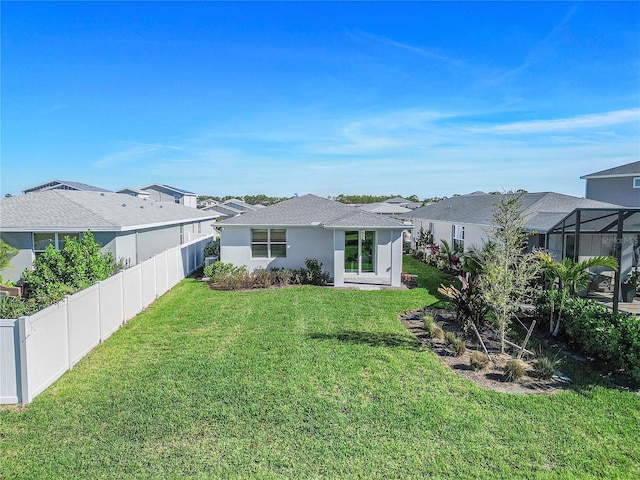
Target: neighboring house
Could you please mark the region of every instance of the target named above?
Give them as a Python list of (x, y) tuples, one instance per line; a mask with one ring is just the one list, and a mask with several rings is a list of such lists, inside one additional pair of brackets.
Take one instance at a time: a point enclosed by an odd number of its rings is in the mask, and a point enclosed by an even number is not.
[(116, 191), (116, 193), (124, 194), (133, 196), (138, 198), (145, 199), (149, 199), (150, 197), (150, 192), (144, 190), (126, 187), (126, 188), (121, 189)]
[(378, 203), (364, 204), (358, 207), (362, 210), (374, 213), (388, 216), (399, 217), (401, 218), (407, 214), (411, 213), (413, 210), (400, 205), (396, 203), (380, 202), (376, 202)]
[(149, 258), (158, 253), (204, 235), (215, 233), (214, 225), (218, 215), (213, 212), (204, 212), (180, 205), (143, 199), (116, 193), (52, 190), (0, 199), (0, 236), (4, 241), (18, 249), (20, 253), (11, 260), (12, 269), (3, 269), (0, 273), (4, 278), (14, 281), (19, 279), (23, 270), (32, 266), (33, 261), (50, 243), (59, 249), (63, 248), (65, 236), (77, 238), (85, 231), (91, 230), (97, 241), (103, 248), (111, 251), (117, 260), (122, 259), (129, 265), (134, 265)]
[[(413, 239), (421, 229), (432, 234), (435, 243), (445, 240), (451, 245), (466, 250), (470, 248), (481, 248), (487, 239), (493, 220), (494, 208), (503, 196), (476, 192), (467, 195), (455, 196), (417, 209), (405, 217), (413, 221)], [(535, 234), (530, 240), (530, 247), (545, 247), (560, 259), (565, 256), (573, 257), (575, 240), (568, 235), (549, 235), (565, 217), (578, 208), (618, 209), (622, 207), (607, 203), (550, 192), (522, 194), (521, 199), (526, 230)], [(602, 241), (592, 248), (599, 250), (592, 255), (610, 254), (611, 243)], [(580, 255), (588, 256), (593, 253), (580, 251)]]
[(78, 182), (56, 180), (52, 180), (47, 182), (33, 186), (22, 191), (24, 194), (48, 190), (63, 190), (82, 191), (86, 191), (109, 192), (109, 190)]
[(201, 210), (207, 211), (211, 211), (219, 213), (221, 219), (231, 218), (248, 212), (255, 211), (265, 208), (263, 205), (252, 205), (238, 199), (230, 199), (223, 202), (216, 202), (211, 200), (207, 201), (209, 203)]
[(153, 184), (139, 189), (149, 193), (151, 200), (163, 202), (169, 202), (183, 205), (195, 208), (197, 208), (197, 195), (192, 192), (162, 184)]
[(230, 218), (241, 215), (244, 212), (221, 203), (216, 203), (216, 204), (205, 207), (201, 209), (201, 211), (212, 212), (218, 214), (220, 219), (225, 219)]
[(638, 161), (579, 177), (586, 180), (586, 186), (585, 197), (589, 199), (613, 203), (629, 207), (640, 207), (640, 161)]
[(389, 199), (385, 200), (384, 203), (387, 203), (395, 205), (399, 205), (406, 208), (413, 210), (422, 206), (422, 203), (409, 200), (402, 197), (396, 197)]
[(242, 212), (255, 211), (266, 207), (262, 205), (252, 205), (245, 202), (241, 200), (233, 198), (234, 199), (229, 199), (223, 202), (222, 201), (222, 205), (233, 208)]
[(284, 201), (256, 211), (250, 212), (219, 222), (217, 226), (221, 231), (221, 258), (223, 262), (246, 266), (250, 269), (275, 267), (291, 269), (303, 267), (307, 258), (314, 258), (321, 262), (332, 277), (335, 286), (342, 286), (347, 281), (370, 281), (396, 286), (401, 285), (402, 257), (402, 231), (410, 227), (398, 220), (374, 214), (337, 202), (309, 194)]

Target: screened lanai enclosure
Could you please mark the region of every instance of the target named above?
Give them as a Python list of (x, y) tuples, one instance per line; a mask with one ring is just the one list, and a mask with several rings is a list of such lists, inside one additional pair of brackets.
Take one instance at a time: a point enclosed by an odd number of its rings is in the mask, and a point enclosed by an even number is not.
[(606, 255), (614, 257), (621, 268), (616, 272), (603, 269), (591, 272), (598, 281), (604, 280), (609, 282), (609, 286), (612, 293), (614, 311), (618, 311), (618, 304), (621, 300), (621, 283), (636, 268), (640, 269), (640, 209), (635, 208), (617, 209), (592, 209), (582, 208), (573, 211), (547, 232), (546, 247), (557, 259), (570, 258), (578, 262), (594, 256)]

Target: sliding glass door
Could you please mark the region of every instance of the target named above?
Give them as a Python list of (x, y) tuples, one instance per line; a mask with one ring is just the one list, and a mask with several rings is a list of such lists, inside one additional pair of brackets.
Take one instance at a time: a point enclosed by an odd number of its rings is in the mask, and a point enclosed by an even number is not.
[(371, 273), (375, 272), (375, 231), (345, 231), (345, 273)]

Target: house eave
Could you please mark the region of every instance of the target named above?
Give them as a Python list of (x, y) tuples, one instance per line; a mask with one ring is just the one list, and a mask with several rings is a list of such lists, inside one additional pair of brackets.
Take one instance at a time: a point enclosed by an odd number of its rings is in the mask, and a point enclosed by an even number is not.
[(93, 227), (89, 226), (79, 227), (43, 227), (33, 226), (1, 227), (0, 232), (9, 232), (13, 233), (22, 232), (41, 232), (45, 233), (64, 232), (72, 233), (90, 230), (93, 232), (125, 232), (148, 229), (160, 227), (184, 224), (194, 222), (211, 221), (215, 222), (216, 217), (203, 217), (198, 218), (193, 218), (145, 224), (139, 224), (127, 226), (109, 226)]

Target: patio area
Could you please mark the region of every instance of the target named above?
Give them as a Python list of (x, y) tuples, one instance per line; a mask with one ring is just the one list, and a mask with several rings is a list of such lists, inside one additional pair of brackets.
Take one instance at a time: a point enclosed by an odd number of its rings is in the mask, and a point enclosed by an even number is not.
[[(589, 291), (587, 297), (588, 298), (604, 304), (612, 310), (613, 310), (613, 292), (603, 291)], [(636, 296), (632, 302), (618, 302), (618, 310), (621, 312), (626, 312), (631, 313), (637, 316), (640, 316), (640, 297)]]

